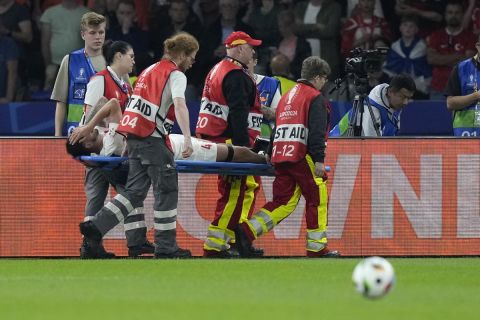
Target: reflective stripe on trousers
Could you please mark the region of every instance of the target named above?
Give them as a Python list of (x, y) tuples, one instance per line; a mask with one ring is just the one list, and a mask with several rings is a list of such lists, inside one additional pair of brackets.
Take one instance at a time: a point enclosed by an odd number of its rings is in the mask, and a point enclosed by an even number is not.
[(210, 225), (207, 232), (207, 238), (204, 244), (204, 250), (221, 251), (227, 251), (230, 247), (229, 242), (234, 236), (234, 232), (227, 229), (223, 229), (213, 225)]
[(168, 230), (176, 230), (177, 209), (171, 209), (173, 210), (159, 211), (155, 210), (154, 213), (154, 226), (155, 230), (159, 230), (163, 231)]

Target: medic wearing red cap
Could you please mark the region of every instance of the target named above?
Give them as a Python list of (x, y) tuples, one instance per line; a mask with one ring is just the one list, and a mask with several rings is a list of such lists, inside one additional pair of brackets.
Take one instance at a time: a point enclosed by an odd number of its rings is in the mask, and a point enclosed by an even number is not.
[[(254, 47), (258, 46), (263, 42), (252, 38), (244, 32), (236, 31), (229, 35), (225, 41), (227, 56), (213, 67), (208, 74), (205, 81), (199, 115), (196, 127), (196, 133), (198, 137), (215, 142), (229, 143), (240, 146), (252, 146), (256, 136), (260, 135), (260, 127), (263, 117), (261, 110), (259, 98), (255, 83), (248, 73), (247, 64), (253, 57)], [(243, 212), (251, 214), (254, 206), (255, 194), (259, 187), (259, 177), (248, 176), (240, 177), (232, 177), (218, 176), (218, 187), (220, 194), (215, 211), (215, 217), (208, 229), (207, 238), (204, 244), (204, 256), (211, 257), (228, 258), (232, 256), (229, 243), (234, 239), (234, 231)], [(232, 151), (229, 156), (234, 156)]]

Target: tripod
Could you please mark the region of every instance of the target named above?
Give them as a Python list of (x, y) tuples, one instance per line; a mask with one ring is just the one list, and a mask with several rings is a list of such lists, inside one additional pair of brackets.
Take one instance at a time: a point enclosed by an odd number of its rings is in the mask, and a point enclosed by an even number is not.
[(351, 114), (345, 136), (352, 137), (358, 137), (362, 136), (363, 126), (363, 119), (365, 111), (365, 105), (366, 105), (370, 116), (372, 120), (375, 131), (377, 136), (381, 136), (380, 129), (380, 124), (376, 120), (367, 94), (368, 88), (368, 79), (359, 78), (355, 78), (354, 82), (357, 93), (354, 99)]

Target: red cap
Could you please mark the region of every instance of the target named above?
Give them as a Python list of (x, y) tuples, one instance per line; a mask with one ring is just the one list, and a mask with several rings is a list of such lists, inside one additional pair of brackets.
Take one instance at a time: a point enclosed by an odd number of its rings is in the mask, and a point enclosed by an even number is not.
[(230, 34), (225, 40), (224, 44), (225, 44), (227, 48), (232, 48), (238, 45), (247, 44), (251, 45), (252, 46), (258, 46), (262, 44), (261, 40), (254, 39), (246, 33), (241, 31), (235, 31)]

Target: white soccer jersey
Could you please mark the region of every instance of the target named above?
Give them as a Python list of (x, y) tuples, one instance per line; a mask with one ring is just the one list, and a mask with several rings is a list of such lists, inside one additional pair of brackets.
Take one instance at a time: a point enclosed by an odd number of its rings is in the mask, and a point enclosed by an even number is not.
[(180, 160), (203, 161), (216, 162), (217, 152), (217, 144), (215, 143), (200, 139), (194, 138), (192, 136), (192, 142), (193, 152), (191, 156), (187, 158), (182, 158), (181, 154), (183, 149), (184, 141), (184, 136), (179, 134), (170, 134), (168, 137), (172, 151), (174, 154), (174, 160)]
[(121, 156), (126, 146), (126, 141), (125, 137), (121, 134), (116, 132), (118, 125), (117, 123), (110, 123), (108, 129), (100, 127), (95, 127), (99, 132), (99, 134), (103, 136), (103, 147), (99, 154), (102, 156)]

